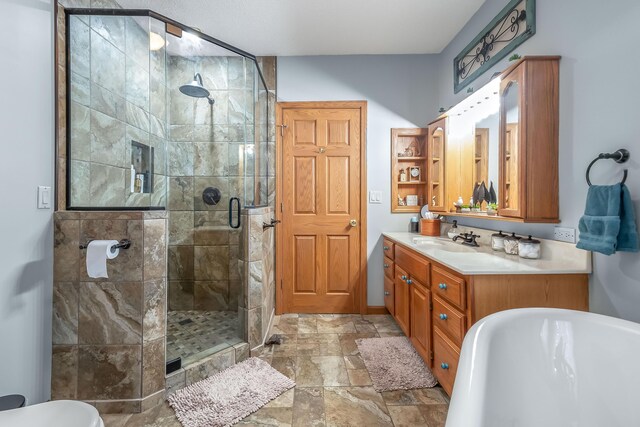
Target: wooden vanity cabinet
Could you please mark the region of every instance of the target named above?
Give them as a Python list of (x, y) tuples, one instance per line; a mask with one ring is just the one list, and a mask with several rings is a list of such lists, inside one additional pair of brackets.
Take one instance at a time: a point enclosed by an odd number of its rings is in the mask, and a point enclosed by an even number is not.
[[(448, 394), (452, 391), (464, 336), (473, 324), (487, 315), (512, 308), (536, 307), (562, 308), (588, 311), (588, 274), (552, 274), (530, 275), (515, 274), (485, 275), (463, 275), (400, 243), (385, 238), (385, 245), (394, 248), (394, 280), (385, 273), (385, 306), (392, 293), (393, 307), (389, 311)], [(391, 262), (386, 256), (384, 262)]]
[(548, 223), (559, 222), (558, 152), (559, 106), (559, 56), (534, 56), (524, 58), (513, 65), (504, 72), (500, 84), (500, 121), (498, 215), (520, 219), (526, 222), (541, 222)]

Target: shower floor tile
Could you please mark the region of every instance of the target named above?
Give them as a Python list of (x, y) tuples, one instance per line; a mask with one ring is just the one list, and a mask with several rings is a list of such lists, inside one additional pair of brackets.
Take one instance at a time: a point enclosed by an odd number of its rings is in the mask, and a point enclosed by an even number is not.
[(243, 341), (240, 337), (238, 312), (230, 311), (203, 311), (189, 310), (187, 311), (169, 311), (167, 321), (167, 361), (180, 357), (184, 366), (209, 354)]

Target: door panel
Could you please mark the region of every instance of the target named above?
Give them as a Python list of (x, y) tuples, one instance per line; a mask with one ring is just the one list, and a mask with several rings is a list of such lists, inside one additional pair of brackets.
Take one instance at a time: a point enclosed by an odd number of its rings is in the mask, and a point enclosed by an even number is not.
[(395, 287), (394, 288), (395, 312), (394, 316), (398, 324), (406, 336), (410, 336), (410, 299), (409, 286), (406, 281), (408, 278), (408, 274), (401, 269), (396, 267)]
[(360, 311), (359, 286), (360, 280), (361, 160), (360, 108), (282, 108), (282, 117), (284, 128), (282, 135), (282, 247), (283, 311), (309, 313), (351, 313)]
[(410, 288), (411, 292), (411, 340), (417, 350), (426, 361), (430, 361), (431, 341), (431, 324), (430, 301), (430, 291), (414, 280)]

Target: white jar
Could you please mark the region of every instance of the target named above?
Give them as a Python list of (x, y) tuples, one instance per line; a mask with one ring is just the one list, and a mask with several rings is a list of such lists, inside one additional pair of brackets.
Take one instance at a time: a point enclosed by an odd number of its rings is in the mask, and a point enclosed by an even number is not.
[(499, 233), (492, 234), (491, 237), (491, 246), (493, 250), (498, 251), (504, 251), (504, 240), (507, 236), (500, 231), (499, 232)]
[(530, 234), (527, 239), (522, 239), (518, 241), (518, 253), (521, 258), (532, 259), (539, 259), (541, 255), (541, 241), (534, 239), (533, 240)]

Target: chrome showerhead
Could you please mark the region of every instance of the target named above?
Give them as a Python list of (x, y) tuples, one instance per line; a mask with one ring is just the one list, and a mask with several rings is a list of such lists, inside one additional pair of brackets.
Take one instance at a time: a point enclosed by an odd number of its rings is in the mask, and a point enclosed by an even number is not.
[(183, 85), (179, 87), (180, 92), (188, 96), (198, 98), (206, 98), (212, 106), (214, 104), (214, 100), (210, 98), (210, 92), (203, 85), (202, 78), (200, 74), (196, 73), (192, 82), (188, 84)]

